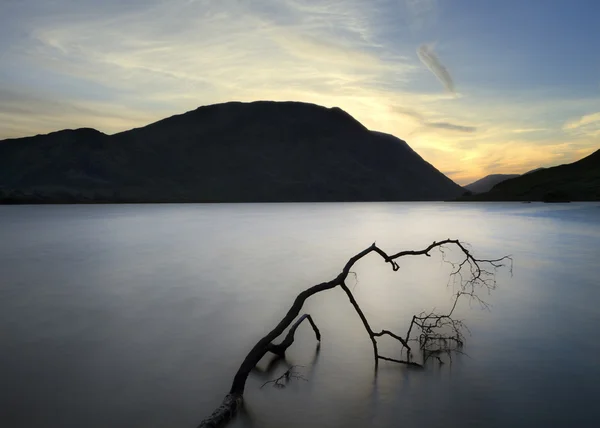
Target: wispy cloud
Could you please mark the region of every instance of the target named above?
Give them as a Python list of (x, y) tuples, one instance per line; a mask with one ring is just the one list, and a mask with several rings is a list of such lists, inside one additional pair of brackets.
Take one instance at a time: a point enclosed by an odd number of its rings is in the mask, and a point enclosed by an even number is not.
[(413, 108), (409, 108), (400, 106), (392, 106), (391, 109), (393, 112), (401, 115), (409, 117), (416, 120), (420, 123), (424, 122), (425, 120), (424, 116)]
[(420, 127), (412, 132), (421, 132), (425, 129), (432, 129), (445, 130), (466, 133), (473, 133), (477, 131), (477, 127), (473, 126), (461, 125), (445, 121), (435, 121), (427, 120), (424, 115), (412, 109), (395, 106), (391, 110), (401, 115), (407, 116), (417, 121)]
[(562, 128), (568, 131), (594, 131), (600, 128), (600, 111), (595, 113), (587, 114), (579, 118), (567, 121)]
[[(42, 93), (30, 94), (24, 91), (5, 90), (0, 88), (0, 119), (1, 129), (0, 139), (7, 138), (14, 138), (63, 129), (90, 127), (92, 121), (94, 126), (107, 133), (114, 133), (137, 126), (141, 123), (147, 123), (167, 114), (166, 110), (157, 114), (147, 110), (136, 111), (124, 106), (119, 106), (112, 102), (70, 99), (60, 99), (51, 93)], [(23, 130), (27, 130), (25, 135)]]
[[(544, 98), (511, 103), (507, 94), (494, 97), (492, 103), (487, 93), (480, 97), (469, 96), (452, 100), (428, 101), (421, 96), (416, 103), (408, 101), (390, 109), (408, 131), (407, 141), (426, 159), (442, 171), (452, 171), (451, 178), (459, 184), (466, 184), (492, 173), (522, 173), (541, 166), (549, 166), (573, 162), (590, 154), (600, 146), (599, 136), (563, 131), (558, 119), (566, 111), (588, 111), (600, 102), (598, 98), (581, 99)], [(472, 125), (477, 128), (477, 132), (455, 132), (421, 127), (423, 122), (445, 122)], [(577, 122), (585, 115), (581, 115), (571, 122)], [(543, 125), (527, 128), (528, 124)], [(583, 122), (591, 122), (588, 117)]]
[(432, 45), (426, 44), (421, 44), (417, 50), (417, 54), (422, 63), (431, 71), (449, 92), (454, 93), (455, 89), (454, 83), (452, 77), (446, 67), (442, 63), (435, 52)]
[(431, 128), (442, 129), (461, 132), (468, 133), (472, 133), (477, 131), (477, 128), (473, 126), (467, 126), (454, 124), (447, 122), (424, 122), (424, 126)]
[[(248, 97), (260, 92), (259, 98), (301, 89), (305, 94), (344, 96), (391, 82), (408, 84), (409, 75), (416, 73), (416, 65), (406, 58), (384, 50), (379, 46), (364, 40), (365, 15), (356, 11), (352, 14), (338, 2), (324, 2), (308, 10), (306, 4), (290, 1), (264, 1), (251, 4), (235, 2), (154, 3), (143, 9), (136, 9), (116, 15), (87, 17), (83, 19), (65, 19), (62, 15), (44, 18), (32, 30), (33, 43), (23, 46), (23, 52), (31, 66), (50, 70), (57, 74), (99, 83), (113, 91), (143, 94), (144, 98), (172, 102), (196, 99), (196, 104)], [(331, 24), (324, 16), (338, 21), (339, 27), (332, 29)]]
[(445, 170), (441, 172), (443, 173), (443, 174), (448, 176), (449, 177), (457, 176), (458, 175), (464, 172), (463, 170)]
[(518, 134), (533, 133), (540, 132), (544, 132), (549, 130), (546, 128), (519, 128), (517, 129), (513, 129), (512, 132)]
[[(393, 123), (386, 109), (391, 100), (400, 97), (419, 104), (419, 99), (435, 101), (442, 100), (445, 94), (408, 94), (404, 92), (421, 73), (419, 65), (407, 50), (406, 57), (370, 39), (377, 30), (376, 22), (369, 22), (375, 9), (386, 2), (377, 1), (370, 8), (357, 1), (294, 2), (277, 0), (251, 3), (229, 2), (182, 2), (176, 7), (170, 2), (155, 1), (144, 8), (129, 8), (117, 15), (115, 11), (81, 16), (47, 15), (31, 26), (31, 42), (20, 51), (31, 69), (46, 70), (63, 77), (63, 84), (56, 85), (49, 81), (48, 86), (63, 87), (64, 93), (55, 92), (54, 96), (68, 103), (73, 81), (89, 82), (104, 88), (100, 93), (115, 94), (114, 102), (123, 108), (123, 116), (119, 123), (129, 123), (140, 117), (159, 118), (207, 104), (232, 100), (252, 101), (256, 99), (297, 100), (344, 108), (372, 129), (392, 131), (401, 136), (409, 134)], [(106, 120), (90, 115), (88, 125), (110, 132), (117, 126), (107, 126)], [(59, 117), (50, 131), (65, 123)], [(43, 132), (49, 122), (44, 120), (44, 126), (34, 132)]]

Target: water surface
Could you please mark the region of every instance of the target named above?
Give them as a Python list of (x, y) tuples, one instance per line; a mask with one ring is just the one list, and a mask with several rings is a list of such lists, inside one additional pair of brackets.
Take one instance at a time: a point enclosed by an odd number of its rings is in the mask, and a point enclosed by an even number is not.
[[(193, 427), (219, 404), (244, 356), (257, 339), (277, 323), (300, 290), (336, 276), (348, 258), (375, 242), (387, 252), (423, 248), (435, 240), (458, 238), (471, 244), (475, 255), (491, 257), (513, 254), (515, 276), (499, 272), (497, 290), (485, 299), (493, 305), (490, 313), (464, 304), (458, 310), (472, 331), (465, 349), (469, 356), (455, 356), (451, 364), (429, 366), (423, 373), (385, 362), (375, 373), (369, 340), (341, 289), (314, 295), (306, 306), (324, 335), (319, 349), (308, 327), (301, 327), (288, 356), (288, 364), (298, 364), (307, 381), (295, 381), (283, 390), (260, 386), (266, 380), (279, 376), (287, 368), (283, 363), (270, 374), (254, 373), (246, 387), (246, 409), (231, 426), (238, 427), (466, 427), (597, 426), (600, 415), (596, 403), (600, 371), (600, 308), (600, 204), (512, 204), (374, 203), (348, 204), (0, 206), (0, 380), (0, 427)], [(452, 290), (446, 286), (448, 269), (436, 252), (431, 258), (402, 260), (399, 273), (372, 255), (356, 264), (357, 281), (349, 283), (374, 328), (404, 332), (414, 312), (449, 307)], [(394, 343), (383, 341), (382, 348), (392, 357), (399, 352)]]

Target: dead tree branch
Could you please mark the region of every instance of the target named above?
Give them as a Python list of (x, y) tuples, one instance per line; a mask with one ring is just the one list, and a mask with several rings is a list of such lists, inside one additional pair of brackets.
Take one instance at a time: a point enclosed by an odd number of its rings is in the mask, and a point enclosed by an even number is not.
[[(444, 347), (432, 345), (453, 342), (460, 346), (465, 342), (462, 331), (465, 327), (462, 321), (451, 318), (460, 297), (466, 296), (485, 307), (485, 302), (478, 297), (476, 291), (482, 288), (489, 292), (496, 288), (495, 271), (509, 261), (512, 273), (512, 259), (509, 255), (498, 259), (481, 259), (475, 258), (465, 244), (457, 240), (446, 239), (438, 242), (434, 242), (424, 249), (403, 251), (389, 255), (374, 244), (349, 259), (342, 271), (336, 278), (310, 287), (299, 294), (284, 317), (273, 329), (257, 342), (244, 359), (234, 377), (230, 390), (219, 407), (207, 418), (200, 423), (199, 428), (222, 426), (230, 420), (243, 401), (243, 395), (247, 378), (252, 370), (268, 351), (282, 356), (293, 342), (296, 329), (307, 318), (320, 342), (321, 335), (316, 325), (308, 313), (295, 320), (307, 299), (317, 293), (339, 287), (344, 291), (361, 320), (372, 343), (375, 365), (381, 360), (421, 367), (418, 363), (410, 361), (410, 348), (411, 335), (415, 327), (420, 330), (418, 341), (421, 349), (430, 352), (429, 356), (436, 357)], [(449, 314), (437, 314), (433, 312), (413, 317), (405, 338), (386, 330), (375, 333), (352, 293), (345, 283), (355, 263), (372, 252), (377, 254), (396, 271), (400, 269), (397, 259), (408, 256), (431, 256), (430, 252), (436, 248), (441, 251), (443, 260), (452, 266), (449, 283), (460, 286)], [(409, 351), (407, 360), (400, 360), (379, 355), (376, 338), (385, 335), (397, 340)], [(451, 245), (459, 249), (463, 258), (458, 262), (451, 262), (447, 256), (447, 248)], [(282, 343), (273, 344), (274, 340), (282, 334), (294, 322)], [(469, 275), (466, 279), (463, 275), (465, 269)], [(430, 357), (424, 356), (424, 362)]]
[(294, 365), (287, 370), (279, 377), (275, 379), (267, 381), (260, 387), (261, 389), (269, 383), (273, 383), (273, 386), (279, 388), (283, 388), (287, 385), (281, 381), (285, 380), (286, 384), (290, 379), (294, 379), (307, 381), (307, 379), (303, 377), (300, 373), (293, 369), (297, 367), (302, 367), (304, 366)]
[(305, 314), (298, 318), (295, 322), (290, 329), (284, 340), (278, 344), (268, 344), (268, 351), (275, 354), (280, 356), (284, 356), (287, 349), (293, 342), (295, 333), (298, 327), (305, 319), (308, 320), (314, 331), (317, 341), (321, 341), (321, 335), (319, 330), (314, 322), (312, 318), (309, 314)]
[(378, 356), (378, 360), (379, 359), (386, 361), (393, 362), (410, 366), (411, 367), (415, 367), (421, 369), (425, 368), (424, 367), (423, 365), (413, 362), (406, 360), (400, 360), (386, 357), (382, 356)]

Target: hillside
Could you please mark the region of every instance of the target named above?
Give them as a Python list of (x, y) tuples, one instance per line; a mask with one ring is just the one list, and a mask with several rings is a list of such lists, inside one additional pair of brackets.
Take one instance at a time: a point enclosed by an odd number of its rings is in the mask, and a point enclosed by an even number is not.
[(519, 176), (519, 174), (491, 174), (480, 179), (472, 183), (465, 186), (465, 188), (473, 193), (480, 193), (487, 192), (490, 190), (497, 184), (508, 179), (514, 178)]
[(461, 200), (496, 201), (545, 201), (549, 202), (564, 201), (600, 201), (600, 149), (592, 154), (574, 163), (536, 170), (527, 174), (501, 182), (492, 188), (489, 192), (461, 198)]
[(390, 135), (370, 131), (343, 110), (302, 103), (261, 101), (250, 103), (234, 102), (207, 106), (139, 128), (109, 136), (93, 129), (64, 130), (46, 135), (0, 141), (0, 202), (10, 203), (148, 202), (240, 202), (441, 200), (455, 198), (465, 191), (425, 161), (404, 142)]
[(538, 167), (538, 168), (528, 171), (522, 174), (523, 175), (529, 174), (535, 172), (545, 169), (545, 167)]

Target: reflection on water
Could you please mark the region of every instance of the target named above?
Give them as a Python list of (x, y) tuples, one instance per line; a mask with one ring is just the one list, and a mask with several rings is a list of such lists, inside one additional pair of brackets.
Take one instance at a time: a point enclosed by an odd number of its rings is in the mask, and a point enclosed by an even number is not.
[[(472, 330), (463, 355), (454, 356), (452, 365), (433, 364), (424, 372), (384, 363), (374, 372), (369, 338), (342, 290), (335, 289), (314, 296), (305, 305), (324, 335), (319, 348), (309, 326), (301, 326), (285, 360), (271, 364), (266, 357), (246, 384), (246, 408), (232, 425), (238, 427), (328, 427), (597, 426), (594, 393), (600, 380), (599, 345), (596, 329), (599, 324), (600, 214), (599, 204), (506, 204), (392, 203), (372, 204), (17, 206), (0, 207), (0, 318), (2, 351), (0, 355), (0, 426), (191, 427), (212, 411), (224, 395), (240, 362), (255, 341), (278, 322), (300, 290), (336, 276), (348, 258), (374, 242), (387, 251), (426, 247), (432, 241), (454, 236), (471, 244), (476, 254), (487, 258), (511, 253), (515, 260), (514, 278), (500, 271), (499, 289), (486, 299), (493, 305), (491, 313), (463, 305), (458, 312)], [(446, 287), (448, 269), (436, 254), (431, 258), (401, 260), (401, 271), (394, 273), (374, 255), (360, 261), (356, 268), (359, 281), (348, 283), (374, 329), (387, 328), (404, 334), (413, 313), (449, 306), (452, 290)], [(307, 381), (292, 381), (284, 390), (260, 385), (280, 375), (292, 365), (299, 365)], [(396, 342), (381, 340), (382, 351), (389, 355), (399, 352)]]

